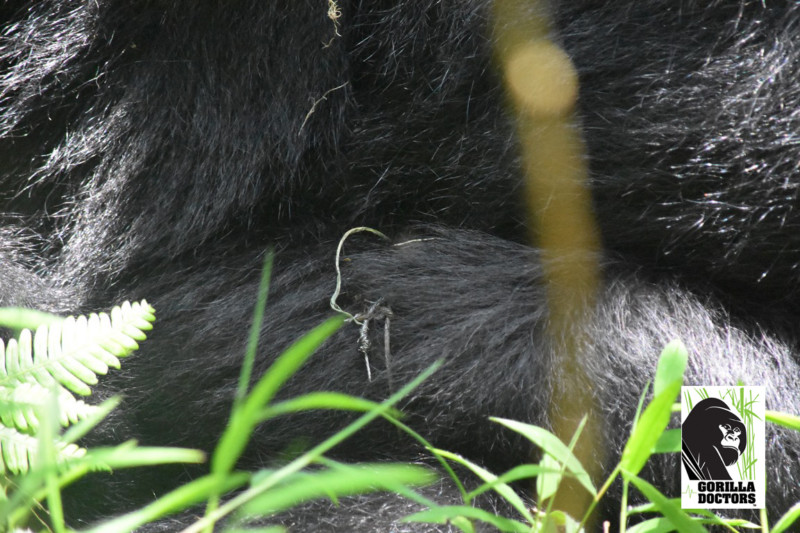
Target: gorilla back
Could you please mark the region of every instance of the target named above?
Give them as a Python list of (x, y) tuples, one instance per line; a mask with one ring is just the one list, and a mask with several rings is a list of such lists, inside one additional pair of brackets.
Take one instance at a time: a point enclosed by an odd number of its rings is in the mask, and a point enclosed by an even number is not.
[[(495, 469), (530, 460), (529, 447), (486, 420), (493, 415), (548, 426), (551, 393), (565, 377), (555, 369), (560, 347), (545, 334), (549, 318), (539, 252), (528, 242), (514, 114), (506, 108), (500, 76), (492, 61), (492, 8), (488, 1), (185, 1), (159, 2), (38, 0), (3, 4), (0, 49), (0, 143), (3, 227), (0, 233), (0, 303), (70, 313), (94, 310), (125, 299), (147, 297), (159, 312), (157, 331), (120, 374), (110, 377), (107, 394), (122, 391), (127, 399), (95, 442), (115, 442), (134, 437), (142, 442), (211, 448), (226, 421), (256, 294), (263, 250), (275, 246), (276, 261), (256, 369), (262, 373), (279, 351), (330, 314), (336, 244), (351, 226), (370, 226), (408, 244), (396, 247), (368, 240), (349, 242), (341, 305), (363, 313), (377, 302), (391, 313), (391, 363), (383, 362), (383, 328), (372, 328), (372, 380), (367, 379), (356, 325), (345, 326), (290, 382), (282, 394), (334, 389), (380, 400), (441, 357), (446, 365), (404, 403), (411, 425), (433, 442)], [(605, 250), (601, 294), (582, 330), (579, 354), (594, 388), (608, 453), (602, 464), (613, 465), (662, 345), (678, 336), (690, 348), (689, 384), (764, 384), (770, 409), (798, 412), (797, 297), (800, 292), (800, 212), (795, 207), (800, 186), (798, 4), (770, 7), (758, 1), (575, 0), (552, 3), (556, 35), (576, 65), (581, 83), (579, 114), (589, 151), (590, 183)], [(393, 496), (374, 496), (337, 508), (325, 502), (283, 518), (300, 531), (324, 530), (332, 522), (341, 531), (428, 530), (395, 521), (417, 508)], [(139, 476), (133, 487), (118, 474), (75, 491), (75, 521), (142, 503), (175, 481), (161, 471)], [(251, 465), (274, 458), (297, 438), (320, 440), (343, 426), (347, 416), (313, 413), (272, 421), (257, 434), (248, 458)], [(800, 498), (800, 437), (774, 428), (768, 434), (768, 510), (781, 513)], [(415, 459), (416, 444), (377, 424), (335, 451), (338, 459)], [(663, 459), (647, 476), (673, 496), (680, 480), (678, 461)], [(458, 499), (444, 484), (429, 490), (443, 503)]]

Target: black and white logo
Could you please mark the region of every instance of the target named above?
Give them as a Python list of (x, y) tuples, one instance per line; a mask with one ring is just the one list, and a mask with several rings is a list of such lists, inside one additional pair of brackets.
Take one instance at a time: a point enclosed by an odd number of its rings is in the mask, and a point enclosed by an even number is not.
[(747, 444), (747, 431), (741, 419), (724, 401), (717, 398), (706, 398), (695, 405), (682, 425), (682, 461), (690, 480), (733, 480), (727, 468), (738, 462)]
[(762, 387), (683, 387), (682, 395), (682, 508), (762, 508), (764, 503), (764, 396)]

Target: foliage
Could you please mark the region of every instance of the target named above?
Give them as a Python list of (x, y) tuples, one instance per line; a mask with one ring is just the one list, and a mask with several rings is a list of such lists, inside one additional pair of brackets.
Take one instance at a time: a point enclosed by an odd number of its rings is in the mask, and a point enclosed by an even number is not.
[(101, 375), (120, 367), (120, 360), (136, 350), (155, 320), (154, 309), (144, 300), (137, 303), (124, 303), (105, 313), (63, 318), (31, 310), (11, 308), (0, 308), (0, 325), (19, 332), (16, 337), (0, 344), (0, 473), (0, 531), (21, 531), (24, 526), (46, 525), (41, 513), (42, 502), (47, 499), (51, 530), (65, 531), (60, 495), (61, 488), (91, 471), (172, 462), (198, 462), (204, 460), (200, 451), (139, 447), (131, 441), (112, 448), (99, 448), (88, 452), (75, 443), (101, 421), (120, 401), (113, 397), (98, 405), (91, 405), (73, 395), (88, 396)]
[[(498, 418), (494, 421), (524, 436), (543, 452), (539, 464), (520, 465), (498, 476), (460, 456), (429, 446), (429, 450), (437, 457), (458, 463), (476, 475), (483, 483), (473, 491), (464, 494), (464, 504), (460, 506), (435, 506), (407, 517), (407, 521), (454, 525), (466, 533), (475, 532), (474, 521), (487, 523), (504, 532), (548, 533), (553, 532), (578, 533), (586, 530), (592, 512), (615, 480), (622, 478), (623, 490), (619, 529), (628, 533), (697, 532), (707, 531), (706, 526), (719, 526), (728, 531), (760, 529), (765, 532), (779, 533), (789, 530), (800, 517), (800, 502), (788, 510), (770, 531), (764, 511), (761, 525), (745, 520), (725, 518), (706, 510), (682, 510), (679, 499), (668, 498), (652, 485), (638, 475), (653, 453), (679, 453), (681, 448), (680, 429), (667, 429), (680, 390), (688, 357), (685, 347), (678, 341), (673, 341), (664, 348), (658, 362), (651, 401), (637, 417), (619, 463), (599, 490), (594, 487), (586, 471), (571, 451), (584, 428), (582, 423), (568, 446), (546, 429), (522, 423)], [(567, 476), (574, 478), (592, 495), (593, 503), (580, 523), (564, 513), (552, 508), (553, 497), (562, 479)], [(494, 491), (519, 514), (512, 518), (499, 516), (471, 506), (475, 497), (489, 490)], [(512, 488), (510, 483), (524, 479), (536, 479), (536, 504), (529, 503)], [(780, 413), (767, 412), (767, 420), (800, 431), (800, 418)], [(628, 509), (627, 498), (630, 484), (634, 486), (650, 503)], [(656, 515), (628, 527), (628, 516)]]
[[(248, 390), (267, 293), (271, 258), (267, 256), (259, 296), (230, 421), (210, 459), (210, 472), (164, 495), (150, 505), (93, 527), (90, 532), (122, 533), (205, 502), (207, 509), (205, 517), (187, 528), (187, 532), (211, 531), (220, 520), (225, 519), (225, 531), (282, 531), (280, 527), (251, 529), (249, 525), (253, 518), (269, 516), (295, 505), (316, 498), (334, 498), (378, 490), (407, 491), (408, 487), (427, 484), (434, 480), (433, 472), (417, 465), (391, 464), (367, 464), (347, 465), (326, 459), (323, 454), (376, 418), (382, 416), (399, 416), (393, 405), (436, 370), (436, 365), (380, 404), (332, 392), (316, 392), (277, 403), (271, 402), (276, 392), (342, 323), (342, 318), (336, 317), (328, 320), (304, 336), (278, 357), (267, 372)], [(50, 514), (48, 527), (55, 531), (66, 531), (60, 500), (60, 488), (93, 470), (122, 468), (171, 462), (201, 462), (205, 456), (198, 451), (168, 448), (143, 448), (130, 441), (115, 447), (91, 449), (76, 457), (61, 458), (52, 446), (44, 446), (51, 454), (12, 482), (18, 489), (0, 504), (0, 530), (11, 530), (25, 523), (46, 497)], [(257, 425), (272, 418), (293, 412), (317, 408), (350, 410), (364, 413), (343, 430), (279, 468), (248, 472), (236, 471), (236, 465)], [(89, 392), (87, 385), (95, 384), (91, 377), (108, 369), (99, 365), (118, 366), (108, 355), (123, 357), (120, 347), (135, 349), (134, 343), (125, 341), (115, 333), (59, 352), (60, 362), (65, 351), (70, 354), (70, 363), (62, 364), (70, 373), (48, 372), (57, 384), (79, 393)], [(63, 411), (80, 412), (69, 404), (62, 407), (60, 395), (43, 414), (39, 426), (51, 428), (45, 439), (40, 433), (39, 444), (78, 438), (103, 418), (118, 403), (116, 399), (96, 407), (87, 407), (90, 413), (60, 438), (52, 425), (46, 425), (47, 416)], [(52, 329), (52, 317), (20, 311), (26, 325), (46, 320)], [(140, 320), (112, 330), (125, 332), (133, 340), (131, 325), (145, 329)], [(114, 311), (109, 322), (100, 316), (88, 321), (115, 324), (114, 319), (120, 312)], [(152, 320), (152, 309), (147, 306), (148, 314), (142, 315), (148, 323)], [(35, 348), (31, 360), (36, 360)]]
[[(27, 472), (37, 460), (38, 448), (38, 433), (48, 405), (52, 398), (57, 420), (62, 427), (67, 427), (98, 413), (101, 409), (76, 398), (73, 394), (88, 396), (98, 380), (97, 375), (104, 375), (112, 368), (120, 368), (120, 360), (139, 348), (137, 342), (145, 339), (145, 331), (150, 330), (155, 319), (154, 309), (145, 301), (131, 304), (127, 302), (112, 309), (109, 314), (104, 313), (61, 319), (57, 317), (38, 315), (41, 324), (33, 331), (23, 326), (16, 339), (9, 340), (7, 344), (0, 340), (0, 466), (0, 473), (18, 474)], [(85, 451), (71, 440), (58, 437), (53, 441), (58, 462), (84, 455)], [(35, 315), (19, 313), (15, 317), (12, 310), (4, 309), (0, 314), (6, 318), (4, 325), (12, 328), (29, 323)]]
[[(273, 403), (276, 392), (341, 324), (343, 318), (331, 318), (307, 334), (279, 356), (265, 374), (249, 387), (268, 287), (270, 261), (268, 257), (230, 421), (209, 460), (209, 473), (172, 491), (151, 504), (90, 529), (90, 533), (123, 533), (205, 502), (206, 514), (183, 533), (210, 532), (221, 523), (227, 533), (285, 531), (281, 526), (254, 526), (262, 520), (315, 498), (334, 499), (383, 489), (406, 496), (426, 509), (404, 519), (410, 522), (449, 524), (467, 533), (476, 531), (475, 522), (484, 522), (503, 532), (585, 532), (590, 515), (615, 480), (622, 478), (621, 531), (636, 533), (673, 531), (704, 532), (707, 525), (721, 526), (730, 531), (755, 528), (769, 531), (764, 514), (762, 526), (740, 519), (725, 519), (705, 510), (682, 511), (679, 500), (668, 498), (638, 475), (652, 454), (680, 452), (680, 430), (667, 429), (682, 382), (688, 355), (680, 342), (669, 343), (660, 356), (650, 401), (642, 404), (618, 465), (599, 490), (572, 451), (583, 429), (583, 422), (567, 445), (544, 428), (500, 418), (493, 421), (525, 437), (543, 451), (540, 463), (520, 465), (498, 476), (458, 455), (434, 447), (401, 421), (401, 414), (392, 407), (438, 368), (438, 363), (381, 404), (335, 392), (319, 391)], [(137, 348), (154, 318), (153, 309), (144, 302), (123, 305), (106, 314), (68, 319), (0, 309), (0, 322), (14, 328), (35, 326), (35, 335), (25, 328), (7, 346), (0, 344), (0, 444), (5, 478), (0, 506), (0, 530), (11, 531), (30, 523), (45, 498), (50, 515), (48, 527), (57, 532), (66, 531), (60, 500), (60, 488), (91, 471), (177, 462), (203, 462), (204, 454), (193, 450), (139, 447), (135, 442), (84, 451), (74, 443), (114, 408), (118, 398), (93, 407), (72, 395), (87, 395), (100, 376)], [(435, 480), (432, 471), (417, 465), (391, 464), (344, 464), (326, 459), (325, 453), (379, 416), (384, 418), (424, 445), (461, 490), (463, 505), (440, 506), (412, 490)], [(235, 468), (256, 426), (275, 417), (312, 409), (341, 409), (362, 414), (340, 432), (279, 467), (242, 473)], [(554, 496), (564, 477), (574, 478), (592, 497), (593, 504), (580, 523), (553, 506)], [(513, 517), (500, 516), (474, 506), (475, 498), (493, 490), (516, 511)], [(479, 478), (482, 484), (468, 492), (448, 463), (456, 463)], [(800, 503), (778, 520), (772, 533), (788, 531), (800, 516)], [(768, 421), (800, 430), (800, 418), (768, 411)], [(535, 504), (513, 487), (513, 482), (535, 478)], [(626, 496), (631, 484), (651, 503), (628, 509)], [(653, 515), (628, 528), (628, 517)], [(58, 425), (70, 428), (59, 436)]]

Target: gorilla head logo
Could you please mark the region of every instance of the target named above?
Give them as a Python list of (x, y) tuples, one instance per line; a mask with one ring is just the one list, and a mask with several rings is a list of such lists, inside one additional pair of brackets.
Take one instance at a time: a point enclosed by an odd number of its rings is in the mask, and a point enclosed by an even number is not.
[(746, 429), (740, 418), (723, 400), (716, 398), (707, 398), (696, 404), (682, 424), (682, 460), (690, 480), (728, 480), (732, 479), (726, 467), (735, 464), (746, 447)]

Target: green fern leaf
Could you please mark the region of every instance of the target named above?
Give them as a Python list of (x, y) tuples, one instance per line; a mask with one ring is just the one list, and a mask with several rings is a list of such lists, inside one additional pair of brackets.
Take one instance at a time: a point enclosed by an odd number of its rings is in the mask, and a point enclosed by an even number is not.
[[(0, 474), (7, 472), (13, 474), (26, 473), (38, 457), (38, 440), (36, 435), (40, 425), (40, 416), (56, 404), (58, 411), (54, 414), (62, 426), (67, 427), (98, 412), (98, 408), (75, 398), (70, 391), (85, 396), (91, 393), (90, 386), (97, 383), (97, 376), (106, 374), (110, 368), (120, 368), (120, 359), (135, 351), (155, 319), (154, 310), (145, 300), (138, 303), (125, 303), (112, 309), (109, 314), (103, 313), (60, 319), (48, 316), (32, 335), (31, 329), (22, 329), (18, 337), (5, 344), (0, 339)], [(55, 444), (57, 462), (83, 455), (86, 450), (57, 438)], [(56, 402), (51, 402), (52, 394), (56, 394)]]
[(127, 356), (139, 347), (137, 341), (145, 339), (144, 332), (153, 328), (151, 323), (155, 318), (153, 308), (144, 300), (139, 303), (126, 303), (111, 310), (110, 316), (105, 313), (93, 314), (76, 318), (68, 317), (62, 321), (39, 326), (34, 336), (29, 329), (23, 329), (18, 340), (11, 339), (6, 347), (0, 340), (0, 387), (14, 388), (22, 383), (35, 382), (47, 388), (58, 384), (77, 394), (86, 396), (91, 393), (90, 385), (97, 384), (97, 374), (106, 375), (109, 367), (120, 368), (119, 358)]
[[(35, 463), (38, 452), (38, 438), (22, 433), (13, 428), (4, 427), (0, 426), (0, 456), (2, 460), (0, 464), (0, 474), (6, 473), (17, 474), (28, 472), (31, 465)], [(74, 444), (57, 441), (55, 444), (57, 460), (62, 461), (83, 456), (87, 451)]]
[(12, 427), (29, 434), (35, 433), (39, 426), (38, 414), (45, 408), (49, 408), (49, 400), (50, 394), (57, 393), (58, 417), (59, 423), (65, 427), (87, 417), (97, 411), (96, 407), (77, 399), (64, 388), (48, 389), (37, 383), (26, 382), (14, 387), (0, 387), (0, 423), (7, 427)]

